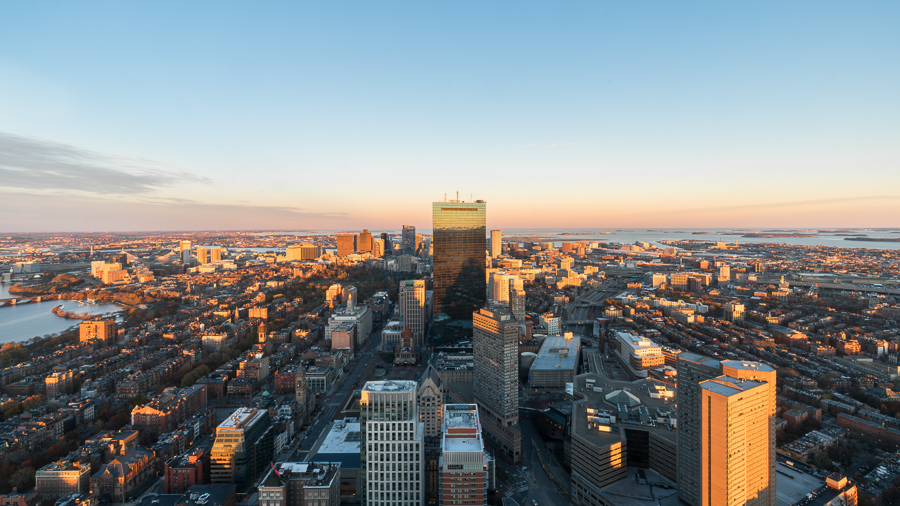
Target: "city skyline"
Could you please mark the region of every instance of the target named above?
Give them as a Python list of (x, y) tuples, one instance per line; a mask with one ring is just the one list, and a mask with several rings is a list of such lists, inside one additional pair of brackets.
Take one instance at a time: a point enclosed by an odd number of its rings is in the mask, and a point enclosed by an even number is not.
[[(900, 160), (896, 66), (884, 63), (900, 59), (900, 36), (894, 28), (900, 6), (884, 1), (851, 6), (836, 2), (758, 3), (751, 6), (647, 3), (640, 5), (512, 3), (435, 5), (308, 5), (226, 6), (90, 2), (71, 5), (6, 4), (0, 7), (0, 43), (13, 50), (0, 57), (0, 232), (399, 228), (401, 223), (428, 224), (428, 203), (455, 192), (492, 202), (490, 228), (741, 227), (888, 227), (900, 212)], [(384, 195), (404, 196), (384, 205)]]

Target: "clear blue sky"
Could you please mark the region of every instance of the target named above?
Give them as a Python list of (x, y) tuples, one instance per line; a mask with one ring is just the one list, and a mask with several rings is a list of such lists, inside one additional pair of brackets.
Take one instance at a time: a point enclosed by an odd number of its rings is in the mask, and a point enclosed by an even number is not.
[(899, 226), (900, 188), (900, 1), (693, 2), (597, 0), (588, 2), (0, 2), (0, 231), (276, 228), (399, 228), (403, 222), (430, 229), (430, 202), (455, 193), (487, 200), (489, 227)]

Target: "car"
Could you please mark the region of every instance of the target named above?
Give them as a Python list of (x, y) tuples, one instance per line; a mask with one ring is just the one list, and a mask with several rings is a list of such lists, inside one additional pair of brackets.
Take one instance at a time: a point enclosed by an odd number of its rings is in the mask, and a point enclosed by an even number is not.
[(538, 504), (536, 500), (533, 499), (532, 502), (534, 506), (538, 506), (536, 505)]

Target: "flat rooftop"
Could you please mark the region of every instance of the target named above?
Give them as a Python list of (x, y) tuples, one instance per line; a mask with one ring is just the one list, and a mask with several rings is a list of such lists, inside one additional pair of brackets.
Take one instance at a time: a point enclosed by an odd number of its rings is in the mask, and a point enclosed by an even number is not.
[(683, 352), (678, 355), (678, 359), (685, 360), (709, 367), (714, 368), (720, 368), (720, 361), (707, 356), (691, 352)]
[[(650, 397), (660, 392), (672, 392), (672, 386), (656, 380), (648, 379), (636, 381), (617, 381), (595, 373), (587, 373), (574, 377), (574, 396), (582, 398), (573, 402), (572, 425), (573, 433), (598, 446), (606, 445), (625, 440), (625, 429), (636, 429), (654, 433), (674, 442), (676, 437), (675, 429), (657, 422), (657, 414), (663, 412), (675, 413), (675, 397)], [(588, 409), (603, 410), (616, 417), (616, 423), (610, 427), (610, 432), (588, 427)], [(619, 412), (620, 406), (627, 408), (627, 413)], [(646, 420), (648, 414), (650, 421)], [(627, 397), (628, 403), (624, 401)]]
[(769, 365), (758, 362), (750, 361), (726, 360), (721, 362), (722, 366), (742, 370), (749, 370), (765, 372), (773, 372), (776, 370)]
[(702, 389), (710, 391), (720, 395), (728, 397), (734, 395), (739, 394), (765, 384), (764, 382), (759, 382), (751, 380), (745, 380), (734, 378), (727, 376), (719, 376), (719, 377), (701, 382), (700, 385)]
[(218, 427), (218, 429), (234, 430), (242, 429), (251, 423), (254, 418), (261, 416), (263, 412), (255, 408), (251, 408), (243, 407), (236, 410), (221, 423)]
[(564, 336), (548, 336), (541, 345), (536, 358), (530, 369), (531, 371), (542, 370), (569, 370), (574, 369), (577, 365), (579, 351), (581, 342), (580, 338), (574, 337), (567, 338)]
[(627, 478), (619, 481), (600, 490), (599, 494), (605, 504), (620, 506), (679, 506), (677, 491), (675, 484), (652, 469), (646, 468), (628, 467)]
[(366, 390), (376, 392), (390, 392), (411, 391), (415, 391), (417, 387), (417, 383), (415, 381), (403, 380), (388, 380), (384, 381), (367, 381), (362, 390)]
[(802, 500), (810, 493), (826, 485), (822, 479), (805, 473), (781, 462), (776, 462), (776, 504), (779, 506), (785, 506), (792, 505)]
[(620, 341), (632, 348), (634, 350), (649, 350), (656, 349), (661, 353), (662, 347), (648, 338), (642, 336), (638, 336), (630, 333), (617, 331), (616, 333)]
[(442, 442), (442, 450), (446, 453), (454, 453), (469, 452), (482, 453), (484, 449), (480, 438), (460, 438), (446, 437), (446, 434)]
[(352, 453), (359, 454), (360, 448), (361, 427), (359, 422), (335, 421), (327, 436), (318, 449), (317, 453), (333, 454), (344, 453)]

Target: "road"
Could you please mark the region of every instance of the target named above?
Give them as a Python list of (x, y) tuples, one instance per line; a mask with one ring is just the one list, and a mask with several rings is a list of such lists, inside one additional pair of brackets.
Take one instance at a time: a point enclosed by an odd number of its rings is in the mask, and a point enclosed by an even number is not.
[(322, 400), (322, 404), (315, 418), (299, 437), (298, 444), (293, 445), (288, 452), (283, 452), (282, 456), (287, 460), (295, 461), (303, 460), (329, 425), (340, 408), (341, 404), (352, 390), (368, 364), (374, 359), (374, 353), (381, 340), (381, 327), (377, 327), (371, 334), (366, 345), (358, 351), (350, 372), (344, 374), (339, 382), (331, 388), (328, 395)]
[[(522, 435), (523, 460), (522, 467), (513, 469), (507, 468), (507, 472), (517, 484), (522, 484), (512, 496), (520, 505), (533, 506), (533, 500), (539, 505), (553, 505), (568, 504), (567, 493), (569, 478), (551, 457), (549, 451), (537, 434), (530, 420), (524, 418), (521, 423)], [(557, 481), (563, 483), (562, 493), (559, 487), (548, 475), (544, 465), (549, 466), (549, 471), (557, 476)]]

